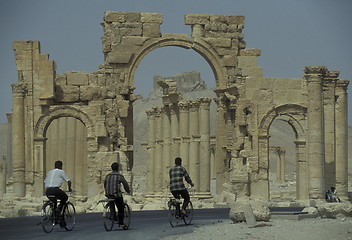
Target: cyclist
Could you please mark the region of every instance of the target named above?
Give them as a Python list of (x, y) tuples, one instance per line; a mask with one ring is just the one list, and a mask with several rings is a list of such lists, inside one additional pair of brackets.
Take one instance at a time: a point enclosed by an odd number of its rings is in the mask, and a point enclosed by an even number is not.
[(66, 202), (68, 200), (68, 196), (67, 195), (64, 191), (60, 189), (63, 179), (67, 182), (70, 193), (72, 191), (70, 178), (67, 175), (62, 169), (63, 163), (59, 160), (55, 162), (55, 169), (49, 171), (44, 181), (46, 190), (46, 196), (54, 196), (58, 199), (60, 200), (60, 204), (58, 206), (56, 210), (58, 213), (61, 212), (63, 206)]
[(194, 185), (189, 175), (188, 174), (186, 169), (180, 164), (182, 164), (182, 160), (180, 157), (176, 157), (178, 158), (175, 158), (175, 166), (172, 167), (169, 172), (170, 178), (170, 190), (173, 195), (175, 198), (179, 198), (179, 194), (184, 199), (181, 211), (182, 214), (186, 214), (185, 210), (188, 205), (190, 201), (190, 197), (187, 189), (184, 184), (183, 179), (183, 178), (193, 187)]
[[(111, 199), (115, 199), (115, 203), (118, 210), (118, 220), (120, 228), (125, 226), (124, 221), (124, 205), (123, 196), (121, 190), (121, 184), (122, 182), (124, 188), (127, 193), (131, 193), (130, 192), (129, 186), (123, 175), (118, 172), (119, 170), (119, 165), (117, 162), (113, 162), (111, 166), (112, 172), (108, 174), (105, 178), (104, 183), (105, 195), (106, 197)], [(114, 207), (111, 209), (113, 216), (116, 216), (116, 212)]]

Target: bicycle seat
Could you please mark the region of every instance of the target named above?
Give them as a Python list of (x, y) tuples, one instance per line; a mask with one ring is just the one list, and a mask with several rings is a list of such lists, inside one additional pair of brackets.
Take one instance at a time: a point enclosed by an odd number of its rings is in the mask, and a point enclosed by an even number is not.
[(57, 199), (55, 195), (48, 195), (47, 198), (54, 203), (58, 202), (57, 201)]

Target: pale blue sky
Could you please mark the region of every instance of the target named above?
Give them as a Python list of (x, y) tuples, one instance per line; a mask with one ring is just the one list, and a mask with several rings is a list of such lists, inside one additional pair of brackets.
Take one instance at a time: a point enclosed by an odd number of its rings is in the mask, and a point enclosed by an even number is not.
[[(303, 74), (303, 67), (310, 65), (322, 65), (327, 66), (329, 70), (340, 70), (340, 78), (352, 80), (352, 4), (350, 0), (191, 0), (130, 0), (126, 1), (114, 0), (1, 0), (0, 9), (0, 123), (7, 123), (6, 114), (12, 111), (12, 98), (11, 83), (17, 82), (17, 74), (12, 47), (12, 42), (16, 40), (39, 40), (41, 44), (41, 53), (49, 54), (51, 60), (55, 60), (57, 64), (57, 72), (61, 73), (73, 70), (90, 73), (96, 71), (103, 60), (101, 41), (103, 34), (103, 28), (100, 24), (106, 11), (154, 12), (163, 14), (162, 33), (191, 33), (190, 26), (184, 25), (184, 15), (188, 13), (202, 13), (232, 15), (245, 15), (244, 39), (247, 43), (247, 48), (260, 48), (263, 55), (258, 58), (258, 65), (264, 68), (264, 77), (278, 77), (301, 78)], [(146, 94), (152, 89), (152, 79), (154, 75), (172, 76), (176, 73), (195, 70), (200, 70), (202, 78), (206, 81), (209, 87), (215, 87), (213, 74), (208, 64), (196, 53), (192, 51), (174, 47), (168, 47), (155, 50), (144, 58), (137, 70), (135, 81), (136, 93)], [(349, 87), (349, 125), (352, 125), (352, 81)]]

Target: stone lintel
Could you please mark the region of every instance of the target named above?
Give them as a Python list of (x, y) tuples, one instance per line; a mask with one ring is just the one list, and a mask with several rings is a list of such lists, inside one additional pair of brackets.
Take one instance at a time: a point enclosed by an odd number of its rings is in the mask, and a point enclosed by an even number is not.
[(238, 55), (243, 56), (257, 56), (255, 57), (261, 56), (261, 49), (251, 48), (249, 49), (242, 49), (240, 50), (240, 54)]

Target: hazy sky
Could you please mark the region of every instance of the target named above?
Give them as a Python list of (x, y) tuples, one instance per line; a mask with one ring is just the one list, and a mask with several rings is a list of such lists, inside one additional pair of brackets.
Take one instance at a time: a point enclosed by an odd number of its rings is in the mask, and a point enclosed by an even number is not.
[[(101, 41), (103, 34), (103, 28), (100, 24), (103, 20), (104, 11), (154, 12), (163, 14), (162, 33), (191, 33), (190, 26), (184, 25), (184, 15), (188, 13), (201, 14), (245, 15), (244, 39), (247, 43), (247, 48), (260, 48), (262, 54), (258, 59), (258, 65), (263, 67), (264, 77), (277, 77), (302, 78), (304, 66), (315, 65), (324, 65), (330, 70), (340, 70), (340, 79), (347, 79), (351, 81), (349, 88), (349, 126), (352, 124), (352, 0), (186, 0), (27, 0), (0, 0), (0, 123), (7, 123), (6, 113), (12, 112), (12, 96), (11, 83), (17, 82), (17, 74), (12, 42), (18, 40), (39, 40), (41, 44), (41, 53), (50, 55), (50, 60), (56, 61), (58, 74), (72, 70), (83, 71), (88, 73), (96, 71), (103, 60)], [(215, 87), (215, 82), (213, 74), (209, 66), (202, 57), (193, 51), (175, 47), (159, 48), (152, 52), (144, 58), (139, 66), (134, 80), (136, 88), (135, 93), (140, 93), (146, 96), (152, 88), (152, 80), (154, 75), (169, 76), (186, 71), (199, 70), (208, 87)]]

